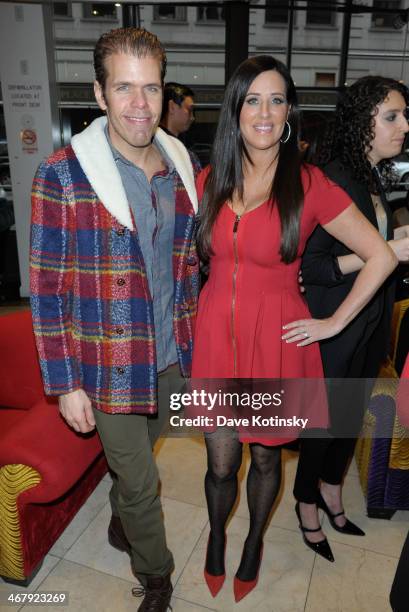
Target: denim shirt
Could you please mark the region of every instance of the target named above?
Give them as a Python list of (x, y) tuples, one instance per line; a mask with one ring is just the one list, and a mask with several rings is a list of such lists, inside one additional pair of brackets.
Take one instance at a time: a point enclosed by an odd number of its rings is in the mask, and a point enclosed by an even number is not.
[(133, 214), (145, 265), (148, 282), (153, 304), (158, 372), (165, 370), (168, 366), (178, 361), (173, 329), (174, 288), (172, 259), (175, 221), (175, 207), (174, 180), (176, 171), (173, 163), (154, 138), (154, 144), (160, 152), (166, 166), (165, 170), (156, 173), (149, 182), (143, 170), (124, 157), (112, 144), (106, 127), (105, 132)]

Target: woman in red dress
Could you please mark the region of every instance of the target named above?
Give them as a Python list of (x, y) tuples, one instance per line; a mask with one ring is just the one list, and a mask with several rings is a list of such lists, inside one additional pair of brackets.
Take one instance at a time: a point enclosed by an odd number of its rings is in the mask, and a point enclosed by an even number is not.
[[(298, 119), (294, 84), (285, 66), (270, 56), (256, 56), (240, 64), (227, 86), (212, 153), (211, 165), (199, 177), (198, 188), (202, 203), (198, 242), (202, 257), (210, 263), (209, 278), (200, 296), (194, 348), (192, 378), (310, 378), (323, 377), (318, 341), (338, 334), (368, 301), (397, 263), (393, 253), (342, 190), (330, 181), (316, 168), (302, 164), (298, 144)], [(206, 434), (208, 464), (205, 486), (211, 528), (209, 537), (204, 577), (213, 596), (218, 593), (225, 579), (224, 554), (226, 541), (225, 526), (237, 495), (237, 475), (242, 459), (242, 442), (250, 442), (251, 464), (247, 481), (250, 527), (234, 582), (234, 596), (238, 602), (256, 585), (261, 560), (263, 532), (281, 482), (281, 439), (246, 437), (238, 432), (221, 436), (219, 431)], [(299, 289), (297, 280), (301, 256), (307, 239), (318, 223), (360, 255), (365, 263), (350, 294), (331, 317), (321, 320), (312, 319)]]

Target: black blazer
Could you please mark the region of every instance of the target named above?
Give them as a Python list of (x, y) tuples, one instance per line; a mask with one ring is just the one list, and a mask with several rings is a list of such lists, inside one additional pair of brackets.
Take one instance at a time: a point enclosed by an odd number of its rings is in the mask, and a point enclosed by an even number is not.
[[(380, 366), (387, 353), (389, 346), (390, 327), (395, 290), (393, 275), (387, 280), (368, 304), (342, 332), (334, 337), (320, 342), (325, 377), (376, 377)], [(308, 241), (302, 259), (302, 272), (308, 306), (314, 318), (324, 318), (332, 315), (351, 290), (358, 272), (343, 275), (338, 266), (337, 257), (352, 253), (347, 247), (318, 226)], [(349, 170), (342, 168), (339, 160), (334, 160), (322, 169), (328, 177), (343, 188), (367, 219), (378, 229), (376, 216), (371, 196), (366, 186), (356, 181)], [(387, 216), (387, 240), (393, 238), (392, 213), (382, 190), (381, 197)]]

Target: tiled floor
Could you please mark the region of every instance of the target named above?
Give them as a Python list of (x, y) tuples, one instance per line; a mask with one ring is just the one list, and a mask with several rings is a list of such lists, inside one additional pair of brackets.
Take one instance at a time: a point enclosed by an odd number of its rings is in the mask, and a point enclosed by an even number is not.
[[(337, 534), (324, 519), (324, 526), (337, 561), (329, 563), (313, 554), (303, 543), (297, 528), (292, 491), (297, 455), (289, 451), (284, 452), (284, 475), (282, 491), (265, 537), (264, 555), (258, 587), (239, 604), (235, 604), (232, 591), (232, 579), (238, 565), (248, 521), (244, 486), (233, 518), (228, 526), (228, 544), (226, 554), (227, 578), (223, 589), (214, 600), (205, 586), (202, 573), (208, 530), (208, 524), (203, 487), (203, 477), (205, 469), (205, 452), (201, 438), (178, 438), (162, 439), (157, 450), (157, 459), (161, 475), (163, 503), (169, 546), (175, 555), (176, 569), (173, 578), (175, 589), (172, 603), (174, 612), (197, 612), (207, 610), (227, 611), (290, 612), (387, 612), (389, 591), (404, 538), (409, 528), (409, 512), (398, 512), (391, 521), (368, 519), (364, 513), (364, 503), (354, 462), (349, 470), (345, 487), (345, 499), (348, 515), (367, 531), (365, 539)], [(48, 554), (40, 571), (27, 591), (69, 591), (69, 605), (58, 609), (76, 612), (124, 612), (138, 609), (139, 601), (132, 597), (131, 589), (135, 582), (130, 570), (128, 557), (109, 546), (106, 535), (110, 512), (107, 498), (111, 480), (107, 475)], [(0, 581), (0, 591), (10, 592), (11, 586)], [(33, 606), (33, 610), (57, 610), (57, 607)], [(18, 610), (2, 605), (1, 610)], [(31, 606), (26, 605), (19, 609), (30, 610)]]

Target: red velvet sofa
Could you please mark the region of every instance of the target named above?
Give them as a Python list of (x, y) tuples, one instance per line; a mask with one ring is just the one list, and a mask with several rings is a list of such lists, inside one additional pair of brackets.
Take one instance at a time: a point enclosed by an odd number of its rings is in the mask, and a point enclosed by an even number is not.
[(60, 416), (56, 400), (44, 396), (33, 332), (30, 310), (26, 310), (7, 315), (0, 316), (0, 576), (7, 581), (27, 586), (40, 567), (44, 557), (106, 472), (107, 467), (98, 435), (94, 432), (86, 435), (76, 434)]

